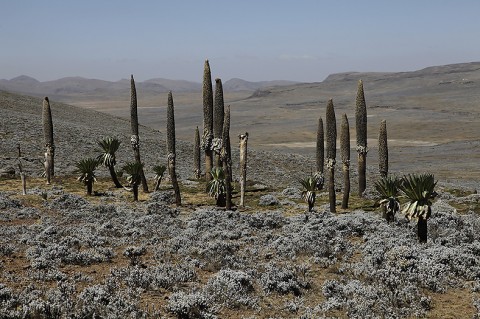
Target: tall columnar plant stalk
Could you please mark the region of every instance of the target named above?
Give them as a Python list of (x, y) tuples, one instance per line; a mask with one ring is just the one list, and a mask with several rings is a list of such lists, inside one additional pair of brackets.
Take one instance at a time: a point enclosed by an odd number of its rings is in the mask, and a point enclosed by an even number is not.
[(240, 145), (240, 206), (243, 207), (245, 206), (245, 196), (246, 186), (247, 164), (247, 148), (248, 136), (248, 132), (244, 134), (239, 135)]
[[(137, 100), (135, 82), (132, 74), (131, 77), (131, 102), (130, 106), (131, 112), (131, 131), (132, 129), (131, 144), (133, 149), (136, 162), (141, 164), (140, 153), (140, 145), (138, 124), (137, 105)], [(143, 165), (142, 165), (140, 174), (142, 187), (144, 192), (148, 192), (148, 186), (143, 169)]]
[(225, 110), (224, 119), (222, 138), (222, 155), (223, 169), (225, 173), (225, 178), (226, 200), (226, 209), (228, 210), (232, 208), (232, 185), (231, 187), (232, 179), (232, 167), (231, 156), (230, 133), (230, 106), (227, 106)]
[(316, 144), (316, 171), (322, 173), (323, 175), (324, 169), (324, 134), (323, 119), (320, 117), (318, 121), (317, 133)]
[(359, 80), (358, 84), (356, 102), (356, 110), (355, 114), (356, 118), (356, 145), (358, 156), (358, 194), (361, 198), (366, 188), (366, 156), (368, 151), (367, 146), (367, 114), (365, 98), (364, 94), (363, 81)]
[(211, 180), (211, 174), (210, 174), (213, 164), (213, 153), (212, 149), (213, 135), (213, 95), (212, 88), (211, 73), (208, 59), (206, 60), (204, 65), (203, 84), (203, 112), (204, 116), (203, 125), (203, 132), (202, 147), (205, 152), (205, 175), (207, 182)]
[(175, 195), (176, 206), (181, 206), (181, 196), (175, 168), (176, 164), (175, 138), (175, 129), (174, 110), (174, 106), (172, 93), (171, 90), (168, 94), (167, 119), (167, 149), (168, 155), (167, 157), (169, 174), (171, 179)]
[(220, 153), (221, 151), (221, 145), (223, 129), (224, 115), (224, 103), (223, 88), (221, 79), (217, 78), (215, 81), (215, 96), (213, 116), (213, 133), (214, 137), (213, 142), (213, 150), (215, 154), (215, 167), (221, 167), (222, 165)]
[(388, 151), (387, 132), (386, 121), (385, 119), (381, 121), (381, 122), (379, 134), (379, 149), (378, 153), (379, 159), (379, 170), (381, 177), (387, 177), (388, 173)]
[(97, 142), (97, 144), (100, 148), (101, 153), (98, 155), (97, 160), (104, 166), (108, 168), (113, 182), (116, 188), (121, 188), (123, 187), (119, 181), (115, 170), (116, 160), (116, 156), (115, 154), (119, 148), (121, 142), (117, 138), (109, 137), (104, 139)]
[(350, 141), (349, 124), (348, 119), (346, 114), (343, 114), (341, 126), (340, 139), (340, 147), (341, 153), (342, 167), (344, 179), (344, 187), (342, 203), (342, 209), (347, 209), (349, 200), (350, 188)]
[(197, 126), (195, 131), (194, 138), (193, 160), (194, 164), (194, 176), (196, 179), (200, 179), (201, 175), (201, 164), (200, 143), (200, 138), (198, 126)]
[(44, 97), (43, 104), (42, 118), (43, 122), (44, 142), (46, 148), (45, 157), (45, 173), (47, 181), (47, 185), (51, 183), (51, 179), (54, 175), (54, 156), (55, 150), (52, 118), (51, 109), (48, 97)]
[(324, 142), (324, 129), (323, 120), (320, 116), (318, 123), (316, 141), (316, 173), (315, 173), (317, 184), (317, 189), (319, 190), (323, 189), (324, 179), (324, 147), (325, 149)]
[(335, 202), (336, 204), (335, 185), (335, 181), (334, 174), (335, 170), (336, 150), (336, 141), (337, 135), (336, 124), (336, 120), (333, 102), (332, 98), (328, 102), (326, 112), (326, 150), (327, 168), (329, 172), (329, 194), (330, 212), (335, 213), (336, 211)]

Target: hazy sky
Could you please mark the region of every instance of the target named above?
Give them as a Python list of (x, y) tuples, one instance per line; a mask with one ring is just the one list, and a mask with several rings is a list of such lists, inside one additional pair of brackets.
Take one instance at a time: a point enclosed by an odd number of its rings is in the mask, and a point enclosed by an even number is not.
[(191, 80), (201, 82), (204, 59), (209, 58), (213, 76), (226, 80), (236, 77), (251, 81), (280, 79), (302, 81), (322, 81), (328, 74), (349, 71), (403, 71), (414, 70), (429, 66), (480, 60), (480, 0), (381, 0), (375, 1), (361, 0), (234, 0), (213, 1), (207, 0), (132, 1), (72, 0), (0, 0), (0, 78), (9, 79), (22, 74), (29, 75), (43, 81), (69, 76), (78, 76), (108, 80), (119, 80), (133, 74), (138, 81), (156, 77)]

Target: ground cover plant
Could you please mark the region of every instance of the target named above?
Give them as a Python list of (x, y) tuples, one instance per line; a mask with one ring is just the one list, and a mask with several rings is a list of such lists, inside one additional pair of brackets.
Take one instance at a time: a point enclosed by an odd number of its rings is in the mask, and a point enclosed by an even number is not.
[[(216, 208), (213, 198), (208, 206), (189, 205), (194, 197), (186, 195), (183, 207), (175, 207), (173, 191), (167, 187), (149, 195), (138, 202), (125, 201), (124, 190), (115, 188), (107, 176), (97, 184), (109, 189), (109, 196), (84, 198), (84, 191), (73, 176), (62, 185), (47, 189), (47, 198), (33, 203), (7, 187), (0, 187), (1, 277), (0, 316), (8, 318), (36, 317), (45, 318), (69, 316), (76, 318), (91, 317), (156, 318), (260, 318), (337, 317), (341, 318), (392, 317), (433, 317), (445, 311), (444, 298), (462, 298), (459, 307), (466, 318), (479, 313), (480, 285), (480, 222), (477, 211), (459, 214), (447, 199), (458, 198), (445, 191), (432, 206), (428, 243), (417, 242), (415, 225), (399, 217), (389, 224), (382, 218), (380, 210), (369, 212), (357, 209), (339, 214), (329, 213), (328, 193), (320, 194), (316, 210), (311, 213), (301, 199), (288, 204), (286, 200), (296, 198), (292, 189), (274, 193), (285, 205), (268, 207), (255, 206), (240, 212)], [(190, 193), (203, 193), (204, 183)], [(77, 191), (71, 192), (66, 190), (69, 184), (76, 185)], [(30, 193), (41, 198), (40, 187)], [(468, 195), (478, 201), (478, 195)], [(354, 197), (354, 201), (365, 200)]]

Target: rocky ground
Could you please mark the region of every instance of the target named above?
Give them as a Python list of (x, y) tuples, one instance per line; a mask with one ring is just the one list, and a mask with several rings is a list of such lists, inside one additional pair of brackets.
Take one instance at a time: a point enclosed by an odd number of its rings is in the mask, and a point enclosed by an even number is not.
[[(440, 182), (438, 188), (439, 196), (433, 206), (433, 216), (429, 221), (429, 240), (427, 244), (418, 244), (415, 234), (415, 225), (398, 216), (394, 223), (387, 224), (371, 206), (373, 202), (352, 197), (351, 209), (335, 214), (327, 212), (325, 194), (320, 194), (315, 212), (306, 213), (306, 206), (301, 200), (296, 178), (310, 173), (314, 166), (313, 158), (290, 154), (249, 151), (249, 200), (246, 208), (229, 211), (215, 208), (199, 191), (202, 185), (190, 180), (192, 148), (189, 142), (178, 142), (178, 167), (186, 205), (178, 208), (172, 205), (172, 195), (167, 182), (160, 192), (142, 195), (140, 202), (132, 203), (130, 193), (110, 187), (105, 170), (99, 170), (99, 181), (94, 187), (100, 195), (86, 198), (72, 176), (74, 162), (82, 157), (96, 155), (96, 139), (107, 136), (118, 136), (124, 144), (118, 154), (119, 165), (134, 159), (129, 144), (129, 121), (61, 104), (52, 103), (56, 144), (56, 183), (47, 187), (37, 176), (42, 170), (42, 152), (41, 100), (0, 92), (1, 140), (0, 170), (13, 171), (17, 175), (0, 179), (0, 318), (348, 318), (480, 318), (480, 195), (476, 194), (477, 185)], [(152, 180), (151, 166), (165, 162), (165, 138), (160, 132), (140, 127), (141, 150), (148, 178)], [(27, 196), (21, 195), (17, 166), (17, 143), (21, 145), (23, 166), (30, 178)], [(370, 167), (369, 184), (376, 177), (374, 168)], [(369, 188), (367, 198), (375, 196)], [(352, 167), (352, 182), (357, 178)]]

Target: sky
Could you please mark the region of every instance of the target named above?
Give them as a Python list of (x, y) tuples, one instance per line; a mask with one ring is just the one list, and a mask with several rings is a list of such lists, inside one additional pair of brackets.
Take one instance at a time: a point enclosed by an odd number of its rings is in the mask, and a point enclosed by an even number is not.
[(69, 76), (77, 76), (115, 81), (134, 75), (138, 82), (153, 78), (162, 78), (202, 82), (204, 59), (209, 60), (213, 76), (224, 79), (241, 78), (249, 81), (284, 80), (307, 82), (319, 82), (332, 73), (356, 71), (363, 72), (386, 72), (411, 71), (434, 65), (480, 61), (480, 0), (474, 0), (289, 0), (168, 0), (125, 1), (121, 0), (0, 0), (0, 79), (9, 79), (21, 75), (29, 75), (41, 81), (47, 81)]

